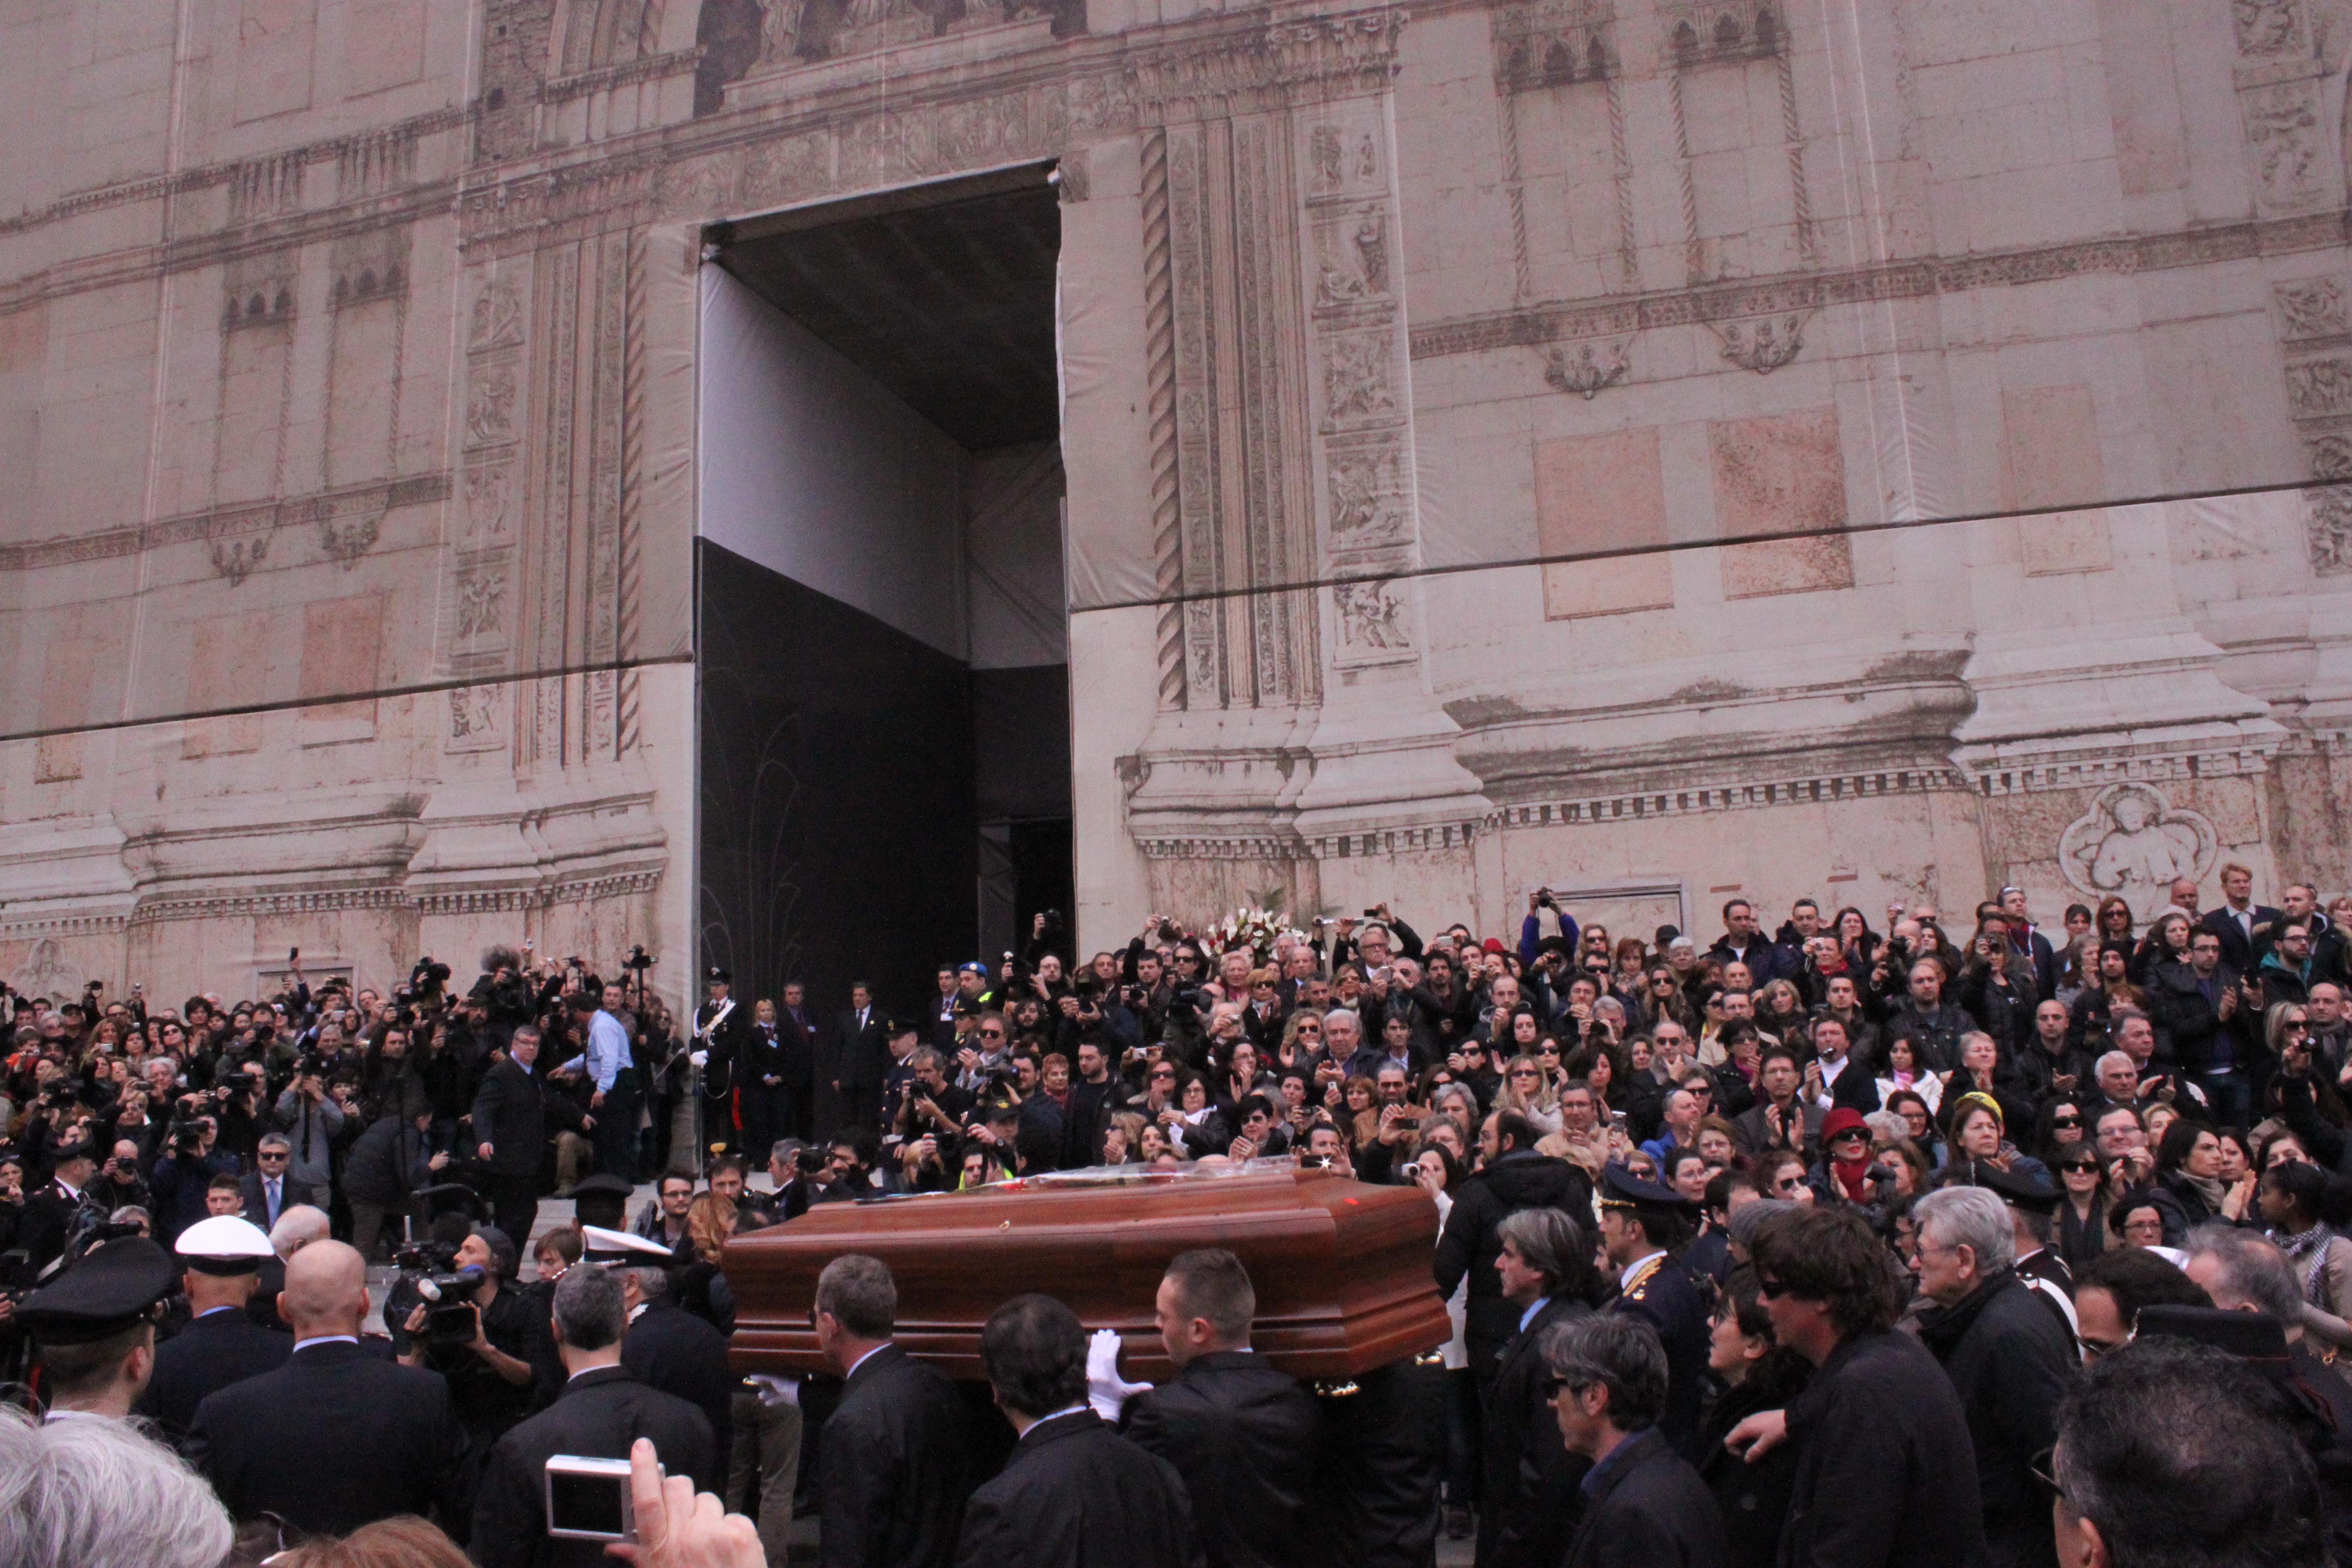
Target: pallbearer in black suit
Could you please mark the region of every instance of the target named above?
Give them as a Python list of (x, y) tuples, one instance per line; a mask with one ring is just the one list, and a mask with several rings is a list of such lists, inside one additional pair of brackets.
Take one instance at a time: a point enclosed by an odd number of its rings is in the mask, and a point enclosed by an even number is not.
[[(1157, 1292), (1156, 1319), (1162, 1343), (1180, 1374), (1166, 1384), (1134, 1392), (1116, 1379), (1117, 1332), (1097, 1332), (1089, 1359), (1089, 1398), (1097, 1414), (1118, 1420), (1124, 1436), (1173, 1465), (1184, 1480), (1209, 1568), (1290, 1568), (1309, 1559), (1313, 1543), (1308, 1515), (1318, 1429), (1318, 1409), (1297, 1382), (1252, 1352), (1249, 1334), (1256, 1306), (1254, 1287), (1242, 1262), (1228, 1249), (1186, 1251), (1171, 1261)], [(1108, 1356), (1108, 1383), (1095, 1374)]]
[(598, 1542), (553, 1539), (545, 1532), (545, 1466), (552, 1455), (625, 1459), (635, 1439), (648, 1438), (669, 1475), (696, 1477), (698, 1484), (718, 1468), (709, 1419), (694, 1405), (643, 1384), (620, 1363), (626, 1310), (620, 1279), (605, 1269), (592, 1267), (569, 1269), (556, 1286), (551, 1311), (553, 1338), (569, 1379), (552, 1406), (511, 1429), (492, 1447), (478, 1498), (469, 1547), (477, 1562), (502, 1568), (589, 1568), (612, 1563)]
[(360, 1327), (370, 1310), (363, 1261), (355, 1248), (324, 1239), (306, 1246), (288, 1260), (279, 1311), (292, 1325), (296, 1344), (284, 1366), (217, 1390), (198, 1404), (187, 1451), (235, 1518), (247, 1521), (268, 1512), (299, 1531), (345, 1534), (369, 1522), (404, 1513), (427, 1514), (449, 1491), (465, 1443), (442, 1376), (377, 1357), (359, 1344)]
[(583, 1264), (609, 1267), (623, 1289), (627, 1315), (620, 1362), (642, 1384), (688, 1401), (703, 1412), (713, 1432), (714, 1468), (708, 1475), (697, 1473), (698, 1489), (717, 1493), (722, 1489), (723, 1463), (731, 1437), (731, 1401), (740, 1380), (729, 1366), (726, 1337), (707, 1321), (677, 1306), (671, 1300), (667, 1270), (674, 1258), (669, 1247), (625, 1232), (590, 1226), (583, 1227)]
[(1567, 1448), (1591, 1466), (1580, 1484), (1587, 1508), (1567, 1556), (1567, 1568), (1727, 1568), (1730, 1553), (1715, 1497), (1692, 1467), (1674, 1451), (1656, 1425), (1667, 1401), (1669, 1379), (1665, 1352), (1647, 1321), (1630, 1313), (1612, 1313), (1573, 1320), (1548, 1336), (1546, 1356), (1558, 1424)]
[(47, 1419), (120, 1418), (131, 1414), (153, 1369), (156, 1310), (173, 1284), (171, 1258), (151, 1240), (127, 1237), (92, 1247), (75, 1266), (22, 1300), (15, 1319), (31, 1337), (39, 1358)]
[(1183, 1480), (1173, 1466), (1126, 1438), (1087, 1406), (1087, 1334), (1075, 1314), (1058, 1300), (1034, 1294), (1018, 1297), (992, 1313), (982, 1331), (982, 1360), (996, 1402), (1020, 1436), (1003, 1471), (973, 1491), (956, 1552), (959, 1568), (1196, 1568), (1205, 1561)]
[(819, 1276), (814, 1304), (817, 1343), (846, 1379), (836, 1408), (823, 1428), (819, 1449), (820, 1563), (824, 1568), (942, 1568), (951, 1560), (969, 1487), (967, 1426), (962, 1405), (952, 1381), (936, 1368), (910, 1358), (892, 1342), (897, 1300), (895, 1282), (886, 1265), (869, 1256), (848, 1254), (832, 1260)]
[(1675, 1256), (1689, 1240), (1696, 1206), (1673, 1190), (1635, 1175), (1619, 1162), (1605, 1166), (1600, 1195), (1600, 1237), (1610, 1263), (1620, 1271), (1621, 1292), (1612, 1310), (1643, 1317), (1657, 1331), (1666, 1357), (1670, 1384), (1659, 1426), (1668, 1442), (1686, 1458), (1696, 1441), (1703, 1380), (1706, 1372), (1711, 1328), (1709, 1312), (1694, 1279)]
[(265, 1261), (275, 1258), (267, 1235), (249, 1221), (236, 1215), (215, 1215), (184, 1230), (176, 1242), (191, 1317), (186, 1328), (157, 1349), (154, 1372), (136, 1407), (136, 1413), (153, 1420), (174, 1443), (184, 1441), (202, 1399), (219, 1389), (284, 1365), (295, 1342), (290, 1333), (257, 1326), (247, 1313)]

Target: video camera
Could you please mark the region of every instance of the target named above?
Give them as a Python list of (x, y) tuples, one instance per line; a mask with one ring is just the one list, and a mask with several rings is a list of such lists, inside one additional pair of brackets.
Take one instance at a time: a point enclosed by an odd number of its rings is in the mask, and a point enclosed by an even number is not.
[(642, 944), (634, 944), (622, 963), (623, 969), (641, 972), (656, 965), (658, 960), (647, 952)]
[(452, 976), (450, 965), (436, 961), (429, 956), (422, 956), (413, 969), (409, 980), (410, 989), (419, 997), (437, 995)]
[(423, 1338), (428, 1347), (451, 1348), (471, 1344), (477, 1329), (473, 1301), (488, 1276), (479, 1266), (456, 1267), (456, 1247), (447, 1244), (425, 1242), (404, 1245), (395, 1251), (394, 1264), (427, 1306)]

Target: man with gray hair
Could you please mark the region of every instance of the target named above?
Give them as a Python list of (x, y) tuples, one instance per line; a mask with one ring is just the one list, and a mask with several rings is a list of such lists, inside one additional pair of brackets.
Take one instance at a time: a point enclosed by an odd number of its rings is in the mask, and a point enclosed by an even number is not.
[(1550, 1329), (1543, 1343), (1552, 1409), (1565, 1450), (1591, 1464), (1579, 1488), (1586, 1507), (1566, 1559), (1568, 1568), (1725, 1568), (1731, 1557), (1717, 1499), (1692, 1467), (1674, 1452), (1657, 1424), (1666, 1406), (1669, 1379), (1666, 1353), (1655, 1329), (1644, 1319), (1614, 1313), (1584, 1315)]
[(648, 1438), (668, 1474), (693, 1476), (698, 1490), (716, 1491), (719, 1468), (709, 1422), (693, 1404), (646, 1385), (620, 1363), (626, 1310), (625, 1287), (614, 1272), (599, 1268), (568, 1269), (556, 1285), (550, 1311), (553, 1341), (569, 1378), (553, 1405), (509, 1430), (491, 1449), (476, 1503), (469, 1548), (477, 1562), (503, 1568), (551, 1568), (557, 1564), (588, 1565), (606, 1562), (598, 1543), (551, 1539), (546, 1532), (544, 1466), (555, 1454), (626, 1459), (635, 1438)]
[(1545, 1393), (1542, 1343), (1554, 1326), (1590, 1313), (1596, 1285), (1591, 1242), (1562, 1209), (1546, 1206), (1519, 1209), (1499, 1221), (1496, 1268), (1504, 1299), (1518, 1310), (1518, 1328), (1502, 1351), (1485, 1414), (1477, 1557), (1480, 1568), (1550, 1567), (1576, 1516), (1575, 1472)]
[(943, 1568), (953, 1559), (961, 1516), (972, 1483), (967, 1466), (967, 1423), (955, 1384), (937, 1368), (909, 1357), (895, 1342), (896, 1283), (887, 1265), (867, 1255), (847, 1254), (834, 1259), (819, 1275), (814, 1306), (817, 1347), (845, 1377), (838, 1406), (822, 1430), (819, 1450), (820, 1562), (826, 1568)]
[(1953, 1185), (1923, 1196), (1914, 1210), (1919, 1246), (1912, 1266), (1929, 1306), (1921, 1320), (1920, 1337), (1942, 1364), (1961, 1401), (1974, 1447), (1987, 1542), (1999, 1568), (2055, 1568), (2053, 1517), (2032, 1467), (2054, 1439), (2056, 1409), (2080, 1361), (2072, 1335), (2015, 1272), (2015, 1226), (2000, 1196), (1982, 1187)]
[(2256, 1313), (2278, 1321), (2285, 1336), (2292, 1373), (2331, 1406), (2339, 1431), (2352, 1432), (2352, 1389), (2338, 1372), (2314, 1354), (2305, 1340), (2303, 1324), (2304, 1294), (2294, 1265), (2282, 1249), (2257, 1233), (2221, 1222), (2196, 1226), (2186, 1234), (2184, 1273), (2207, 1293), (2216, 1308)]
[(125, 1422), (79, 1419), (43, 1425), (14, 1405), (0, 1405), (0, 1561), (15, 1568), (89, 1568), (100, 1564), (138, 1564), (142, 1568), (215, 1568), (226, 1558), (235, 1538), (231, 1518), (202, 1479), (171, 1451)]

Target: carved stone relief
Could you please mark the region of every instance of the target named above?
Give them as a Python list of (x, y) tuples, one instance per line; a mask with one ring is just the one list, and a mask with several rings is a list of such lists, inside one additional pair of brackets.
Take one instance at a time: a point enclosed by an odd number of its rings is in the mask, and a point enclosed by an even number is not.
[(2120, 896), (2140, 921), (2147, 921), (2169, 903), (2169, 885), (2179, 877), (2200, 881), (2213, 866), (2220, 839), (2212, 822), (2195, 811), (2174, 807), (2161, 789), (2148, 784), (2130, 782), (2109, 785), (2095, 797), (2086, 812), (2063, 829), (2057, 845), (2057, 860), (2070, 885), (2092, 897)]
[(1630, 338), (1609, 340), (1594, 340), (1553, 346), (1545, 358), (1544, 381), (1558, 391), (1577, 394), (1589, 402), (1603, 390), (1625, 379), (1630, 374)]
[(2286, 82), (2241, 91), (2241, 104), (2257, 174), (2259, 198), (2265, 208), (2284, 213), (2307, 209), (2326, 199), (2326, 189), (2319, 175), (2325, 160), (2319, 128), (2323, 117), (2315, 82)]
[(453, 687), (447, 691), (448, 721), (444, 750), (455, 753), (491, 751), (505, 742), (505, 720), (509, 699), (506, 687), (495, 685)]
[(1722, 358), (1737, 366), (1765, 375), (1793, 362), (1801, 351), (1803, 331), (1812, 311), (1804, 310), (1753, 320), (1709, 322), (1710, 328), (1719, 341)]

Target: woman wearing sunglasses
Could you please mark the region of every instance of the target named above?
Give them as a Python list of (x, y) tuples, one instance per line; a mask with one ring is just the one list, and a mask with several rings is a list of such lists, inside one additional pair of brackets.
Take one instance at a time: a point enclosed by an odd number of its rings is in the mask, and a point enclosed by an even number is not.
[(2062, 1143), (2054, 1152), (2054, 1166), (2063, 1192), (2055, 1212), (2056, 1225), (2050, 1241), (2070, 1269), (2079, 1269), (2114, 1245), (2107, 1226), (2107, 1202), (2103, 1189), (2101, 1163), (2096, 1152), (2089, 1143), (2077, 1140)]

